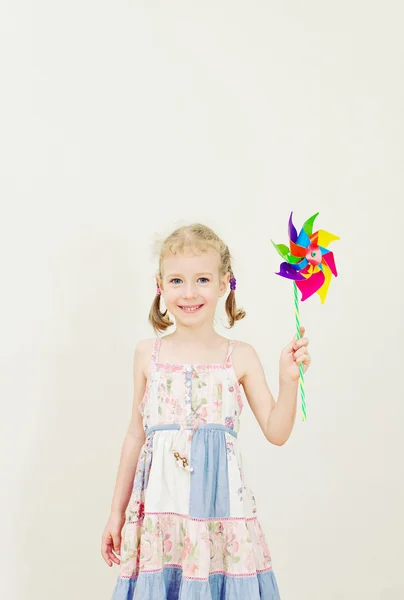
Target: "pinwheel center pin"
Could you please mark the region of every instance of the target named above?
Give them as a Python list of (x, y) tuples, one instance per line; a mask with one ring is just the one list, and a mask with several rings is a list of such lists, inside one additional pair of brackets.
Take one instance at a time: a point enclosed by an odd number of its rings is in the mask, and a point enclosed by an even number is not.
[(322, 263), (322, 254), (320, 248), (316, 245), (310, 244), (308, 248), (308, 251), (305, 257), (309, 263), (313, 266), (316, 266)]

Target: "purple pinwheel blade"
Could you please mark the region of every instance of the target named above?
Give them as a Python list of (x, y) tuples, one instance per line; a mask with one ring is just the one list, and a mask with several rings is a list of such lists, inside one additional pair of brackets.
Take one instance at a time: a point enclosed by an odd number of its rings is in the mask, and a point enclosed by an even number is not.
[(291, 279), (297, 281), (306, 279), (293, 267), (293, 266), (286, 262), (282, 262), (280, 266), (280, 272), (276, 274), (286, 278)]
[(288, 229), (289, 234), (289, 238), (291, 241), (296, 242), (297, 238), (297, 231), (293, 224), (292, 218), (293, 212), (293, 210), (290, 215)]

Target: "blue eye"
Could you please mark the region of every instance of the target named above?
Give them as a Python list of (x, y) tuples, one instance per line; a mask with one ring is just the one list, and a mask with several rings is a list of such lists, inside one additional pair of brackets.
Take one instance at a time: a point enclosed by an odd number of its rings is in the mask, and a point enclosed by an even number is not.
[[(182, 283), (182, 280), (179, 278), (172, 278), (171, 280), (170, 278), (170, 283), (172, 283), (176, 285)], [(209, 282), (210, 280), (206, 277), (201, 277), (197, 280), (204, 284)]]

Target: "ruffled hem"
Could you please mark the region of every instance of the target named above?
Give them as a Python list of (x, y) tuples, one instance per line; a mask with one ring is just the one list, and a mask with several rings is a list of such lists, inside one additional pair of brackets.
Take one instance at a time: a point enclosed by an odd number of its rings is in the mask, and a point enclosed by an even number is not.
[(119, 575), (124, 579), (135, 578), (141, 573), (153, 573), (162, 572), (165, 567), (180, 567), (185, 580), (206, 580), (210, 574), (223, 573), (230, 576), (243, 577), (265, 572), (272, 569), (271, 555), (260, 523), (257, 517), (247, 518), (197, 519), (173, 513), (146, 513), (140, 521), (126, 523), (121, 546), (121, 562)]
[(154, 572), (141, 572), (137, 578), (124, 578), (119, 575), (113, 594), (112, 600), (259, 600), (280, 600), (279, 591), (275, 575), (272, 569), (247, 576), (234, 576), (223, 573), (215, 573), (209, 576), (208, 580), (189, 579), (182, 576), (182, 569), (178, 567), (165, 567), (162, 571)]

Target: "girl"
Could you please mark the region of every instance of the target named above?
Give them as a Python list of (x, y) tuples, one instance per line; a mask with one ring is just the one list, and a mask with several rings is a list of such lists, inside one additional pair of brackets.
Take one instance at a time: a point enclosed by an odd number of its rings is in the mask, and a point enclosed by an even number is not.
[[(295, 339), (282, 350), (280, 361), (278, 402), (274, 399), (268, 387), (260, 361), (253, 347), (243, 342), (225, 339), (215, 332), (213, 323), (218, 300), (225, 295), (230, 285), (225, 307), (231, 327), (246, 314), (237, 307), (235, 299), (236, 281), (232, 269), (229, 249), (209, 227), (197, 224), (176, 229), (162, 244), (156, 281), (157, 289), (149, 318), (156, 333), (164, 332), (172, 323), (169, 314), (175, 318), (175, 332), (138, 343), (134, 356), (134, 394), (132, 416), (124, 442), (109, 519), (102, 537), (102, 556), (108, 565), (119, 564), (120, 570), (112, 600), (279, 600), (279, 592), (265, 535), (258, 519), (253, 492), (245, 484), (241, 457), (237, 441), (243, 402), (241, 387), (266, 439), (277, 446), (285, 444), (291, 433), (295, 419), (300, 363), (307, 371), (310, 361), (307, 338)], [(162, 295), (167, 310), (159, 309)]]

